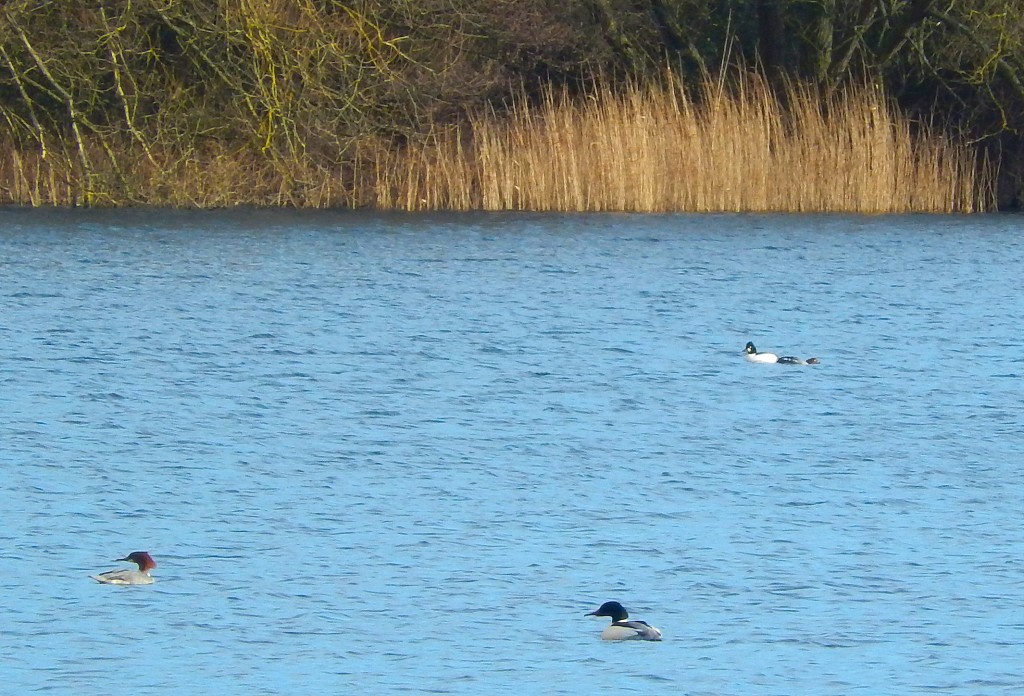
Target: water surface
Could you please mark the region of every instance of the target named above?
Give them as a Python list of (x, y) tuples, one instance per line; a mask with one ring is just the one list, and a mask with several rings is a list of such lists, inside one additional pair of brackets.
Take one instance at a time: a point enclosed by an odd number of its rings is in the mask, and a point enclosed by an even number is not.
[[(1024, 550), (1021, 403), (1022, 223), (1013, 216), (946, 217), (537, 215), (424, 216), (286, 212), (26, 211), (0, 210), (0, 612), (0, 681), (23, 692), (183, 694), (400, 693), (595, 693), (612, 690), (697, 694), (1010, 694), (1024, 684)], [(663, 643), (605, 644), (596, 638), (606, 620), (582, 616), (611, 598), (663, 629)], [(151, 551), (160, 565), (149, 588), (102, 587), (86, 578), (136, 548)], [(764, 350), (823, 359), (815, 368), (747, 364), (740, 354), (748, 339)]]

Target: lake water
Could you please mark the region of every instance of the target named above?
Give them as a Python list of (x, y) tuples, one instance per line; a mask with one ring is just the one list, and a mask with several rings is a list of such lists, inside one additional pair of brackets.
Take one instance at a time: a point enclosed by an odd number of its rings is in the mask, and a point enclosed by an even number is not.
[[(1022, 347), (1024, 220), (1013, 216), (948, 217), (537, 215), (396, 216), (355, 213), (2, 210), (0, 222), (0, 683), (13, 693), (260, 694), (351, 693), (558, 694), (1017, 694), (1024, 685), (1024, 440)], [(599, 641), (606, 619), (583, 616), (611, 598), (663, 630), (663, 643)], [(149, 550), (159, 562), (151, 587), (112, 587), (87, 579), (132, 550)], [(823, 360), (813, 368), (749, 364), (740, 353), (749, 339), (761, 349)]]

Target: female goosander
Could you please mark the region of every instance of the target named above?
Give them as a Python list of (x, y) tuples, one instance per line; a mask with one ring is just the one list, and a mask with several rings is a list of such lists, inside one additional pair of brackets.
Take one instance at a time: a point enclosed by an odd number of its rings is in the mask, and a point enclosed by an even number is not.
[(150, 575), (150, 571), (158, 566), (148, 552), (142, 551), (136, 551), (117, 561), (132, 562), (138, 564), (138, 570), (113, 570), (89, 577), (99, 582), (107, 584), (128, 585), (151, 584), (155, 581)]
[(745, 349), (745, 356), (748, 361), (756, 363), (773, 363), (795, 365), (813, 365), (820, 364), (820, 360), (815, 357), (809, 358), (805, 361), (797, 357), (789, 356), (784, 356), (780, 357), (773, 353), (765, 352), (758, 352), (752, 342), (747, 342)]
[(610, 601), (604, 603), (596, 610), (585, 615), (588, 616), (606, 616), (611, 618), (612, 622), (601, 634), (601, 640), (638, 640), (659, 641), (663, 638), (661, 631), (645, 622), (637, 620), (629, 621), (627, 611), (619, 602)]

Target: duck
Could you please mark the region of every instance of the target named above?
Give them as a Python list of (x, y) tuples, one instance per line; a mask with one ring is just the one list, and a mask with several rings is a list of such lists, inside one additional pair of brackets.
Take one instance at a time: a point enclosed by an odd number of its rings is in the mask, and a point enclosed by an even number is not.
[(755, 346), (752, 342), (747, 342), (744, 352), (746, 360), (750, 362), (767, 364), (772, 363), (792, 365), (815, 365), (820, 364), (820, 359), (816, 357), (809, 358), (805, 360), (797, 357), (789, 356), (779, 356), (773, 353), (767, 352), (758, 352)]
[(604, 629), (600, 636), (602, 640), (636, 640), (659, 641), (663, 639), (661, 631), (644, 621), (636, 620), (628, 620), (628, 612), (618, 601), (609, 601), (602, 604), (597, 610), (584, 615), (589, 616), (604, 616), (612, 618), (612, 623)]
[(816, 365), (820, 364), (820, 359), (816, 357), (812, 357), (805, 360), (796, 357), (788, 356), (783, 356), (778, 359), (778, 364), (799, 365)]
[(100, 583), (120, 585), (135, 585), (152, 584), (154, 581), (149, 572), (158, 566), (147, 551), (135, 551), (120, 559), (115, 559), (119, 562), (130, 562), (138, 565), (138, 570), (129, 569), (109, 571), (90, 577)]

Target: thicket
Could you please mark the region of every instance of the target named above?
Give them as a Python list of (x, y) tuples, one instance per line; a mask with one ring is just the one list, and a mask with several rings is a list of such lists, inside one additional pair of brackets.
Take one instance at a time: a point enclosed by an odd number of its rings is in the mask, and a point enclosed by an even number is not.
[(683, 84), (699, 85), (728, 65), (755, 67), (775, 83), (784, 107), (789, 85), (808, 85), (823, 101), (851, 86), (874, 84), (916, 123), (976, 145), (980, 160), (999, 163), (1000, 204), (1012, 207), (1024, 197), (1024, 72), (1024, 0), (228, 0), (5, 0), (0, 6), (0, 200), (47, 204), (114, 204), (229, 205), (237, 203), (308, 205), (361, 205), (373, 202), (381, 163), (459, 134), (467, 146), (482, 112), (501, 119), (517, 103), (540, 103), (552, 87), (586, 101), (598, 80), (602, 88), (663, 82), (667, 66)]

